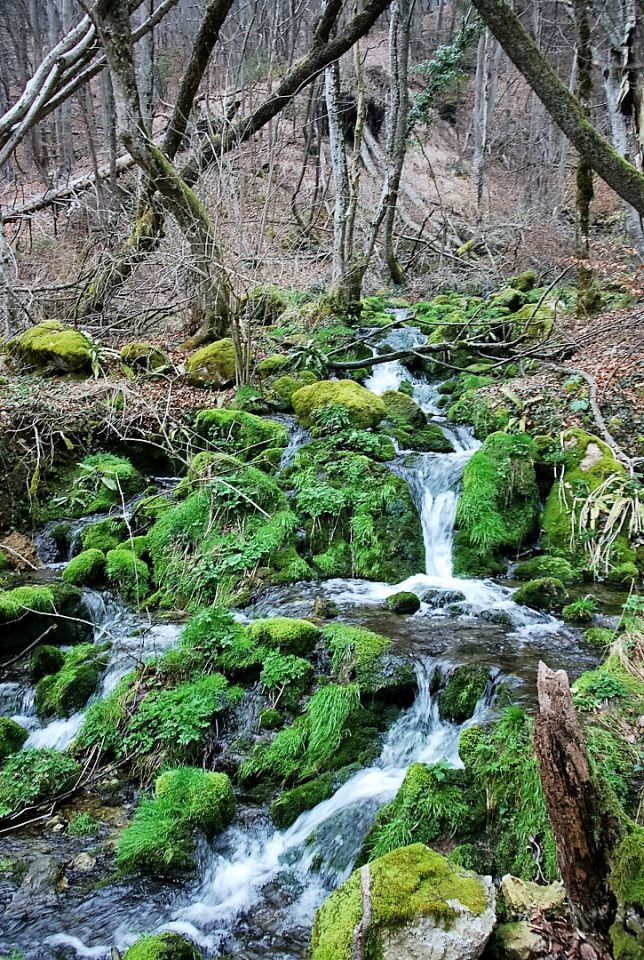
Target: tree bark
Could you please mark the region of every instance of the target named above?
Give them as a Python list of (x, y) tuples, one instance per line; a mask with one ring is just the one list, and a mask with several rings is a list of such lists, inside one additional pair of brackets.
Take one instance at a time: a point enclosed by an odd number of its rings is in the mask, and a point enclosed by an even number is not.
[(536, 720), (534, 741), (542, 783), (556, 844), (558, 861), (566, 891), (576, 923), (602, 957), (610, 957), (609, 928), (615, 917), (616, 903), (607, 881), (610, 869), (609, 854), (615, 839), (613, 818), (602, 809), (597, 792), (592, 782), (585, 740), (573, 705), (567, 674), (563, 671), (552, 671), (541, 661), (538, 672), (539, 713)]
[(632, 164), (623, 158), (586, 118), (578, 102), (548, 63), (542, 53), (505, 0), (472, 0), (473, 5), (555, 121), (578, 151), (601, 178), (640, 213), (644, 216), (644, 175)]

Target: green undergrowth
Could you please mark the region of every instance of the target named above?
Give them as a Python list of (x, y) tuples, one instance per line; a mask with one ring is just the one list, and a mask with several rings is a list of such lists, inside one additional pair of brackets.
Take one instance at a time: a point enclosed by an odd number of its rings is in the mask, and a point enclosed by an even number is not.
[(181, 767), (163, 772), (156, 780), (154, 796), (144, 796), (138, 804), (131, 822), (119, 836), (116, 857), (117, 865), (124, 871), (138, 871), (160, 875), (194, 868), (194, 832), (199, 829), (210, 840), (231, 822), (235, 813), (235, 802), (231, 783), (226, 774), (209, 772), (193, 767)]
[(87, 455), (75, 468), (63, 493), (52, 498), (48, 507), (38, 509), (44, 519), (54, 519), (65, 516), (80, 517), (94, 513), (108, 511), (113, 507), (120, 506), (145, 487), (145, 480), (128, 459), (105, 452)]
[(192, 942), (173, 932), (162, 932), (164, 933), (144, 937), (131, 946), (124, 956), (124, 960), (202, 960), (202, 954)]
[(0, 817), (5, 817), (22, 809), (65, 792), (74, 786), (81, 772), (81, 767), (69, 754), (48, 748), (23, 750), (9, 757), (4, 766), (0, 771)]
[(392, 655), (392, 644), (390, 640), (362, 627), (353, 627), (337, 622), (326, 627), (322, 634), (332, 657), (332, 673), (335, 680), (340, 683), (356, 682), (363, 695), (376, 695), (384, 692), (391, 696), (398, 690), (404, 694), (415, 687), (415, 676), (413, 667), (403, 659)]
[(195, 431), (207, 443), (209, 448), (217, 452), (234, 456), (243, 462), (250, 463), (269, 471), (277, 467), (282, 453), (288, 442), (288, 432), (284, 425), (243, 411), (228, 409), (201, 410), (195, 421)]
[(524, 434), (495, 433), (489, 436), (468, 462), (463, 473), (463, 487), (457, 510), (454, 546), (454, 570), (459, 575), (482, 576), (499, 572), (504, 568), (503, 558), (512, 551), (516, 551), (536, 535), (539, 501), (534, 465), (535, 449), (532, 439)]

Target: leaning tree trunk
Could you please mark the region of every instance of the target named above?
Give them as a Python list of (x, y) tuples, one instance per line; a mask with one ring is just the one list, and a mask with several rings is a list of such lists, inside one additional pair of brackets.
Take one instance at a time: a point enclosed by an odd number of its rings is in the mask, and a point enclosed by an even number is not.
[(615, 916), (616, 902), (607, 882), (609, 871), (609, 854), (618, 836), (619, 820), (603, 808), (592, 780), (585, 741), (574, 707), (565, 671), (552, 671), (541, 661), (538, 672), (539, 713), (536, 720), (534, 741), (544, 793), (556, 843), (558, 863), (575, 922), (602, 958), (610, 956), (609, 928)]
[[(577, 311), (578, 316), (586, 316), (593, 312), (594, 302), (592, 269), (590, 265), (590, 209), (594, 194), (592, 167), (586, 158), (580, 155), (578, 161), (576, 177), (576, 203), (577, 209), (576, 254), (579, 259)], [(577, 97), (585, 116), (589, 118), (593, 83), (592, 76), (593, 64), (589, 15), (587, 0), (573, 0), (573, 7), (576, 31), (577, 79)]]

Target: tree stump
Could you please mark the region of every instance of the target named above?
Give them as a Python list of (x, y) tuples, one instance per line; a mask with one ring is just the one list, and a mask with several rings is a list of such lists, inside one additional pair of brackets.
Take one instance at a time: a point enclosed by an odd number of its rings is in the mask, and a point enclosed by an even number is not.
[(536, 721), (534, 742), (544, 793), (556, 843), (558, 863), (575, 922), (600, 957), (611, 957), (608, 930), (615, 916), (616, 902), (607, 882), (610, 869), (609, 854), (620, 828), (618, 819), (603, 807), (592, 781), (585, 740), (573, 704), (566, 671), (552, 671), (541, 661), (538, 673), (539, 714)]

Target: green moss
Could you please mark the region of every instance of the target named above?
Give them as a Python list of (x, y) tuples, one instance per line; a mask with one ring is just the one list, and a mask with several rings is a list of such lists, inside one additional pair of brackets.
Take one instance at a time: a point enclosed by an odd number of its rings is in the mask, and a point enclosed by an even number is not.
[(116, 587), (124, 598), (133, 602), (140, 602), (147, 595), (149, 588), (149, 569), (147, 564), (136, 556), (134, 552), (124, 547), (111, 550), (107, 553), (106, 562), (106, 573), (108, 581)]
[(497, 572), (500, 558), (504, 552), (520, 548), (536, 532), (539, 500), (534, 463), (534, 443), (526, 434), (491, 434), (467, 463), (463, 475), (463, 487), (457, 510), (456, 521), (457, 535), (454, 546), (454, 570), (459, 575), (478, 575)]
[(68, 326), (57, 320), (47, 320), (26, 330), (8, 345), (10, 354), (21, 367), (36, 368), (44, 372), (58, 373), (81, 372), (90, 372), (92, 365), (92, 345), (90, 340), (80, 331)]
[(613, 630), (607, 628), (597, 627), (593, 627), (585, 630), (585, 637), (590, 646), (599, 651), (606, 651), (610, 646), (613, 641), (615, 634)]
[(0, 817), (5, 817), (23, 808), (52, 797), (71, 788), (77, 780), (81, 771), (80, 765), (67, 754), (51, 749), (30, 749), (21, 751), (9, 757), (0, 773)]
[[(579, 567), (579, 557), (583, 547), (574, 523), (574, 508), (610, 477), (624, 475), (625, 469), (621, 463), (615, 459), (609, 447), (596, 437), (576, 428), (571, 428), (564, 433), (562, 438), (565, 464), (563, 475), (552, 487), (545, 502), (542, 518), (542, 536), (544, 549), (552, 554), (566, 558), (575, 566)], [(608, 578), (614, 577), (617, 582), (627, 582), (636, 575), (636, 552), (629, 544), (626, 534), (622, 531), (615, 539), (610, 552), (609, 562), (612, 568)]]
[(448, 678), (446, 685), (439, 698), (439, 714), (441, 718), (459, 724), (472, 717), (478, 702), (485, 692), (489, 678), (488, 672), (482, 668), (471, 665), (464, 665), (453, 671)]
[(393, 694), (396, 690), (407, 692), (415, 687), (415, 677), (413, 669), (408, 662), (391, 654), (392, 644), (389, 639), (361, 627), (353, 627), (339, 622), (327, 626), (322, 634), (332, 655), (332, 669), (334, 678), (342, 683), (356, 682), (362, 694), (377, 694), (383, 692)]
[(288, 431), (282, 424), (258, 417), (253, 414), (237, 410), (213, 410), (201, 410), (196, 419), (195, 430), (215, 451), (233, 455), (245, 462), (251, 462), (268, 469), (276, 467), (288, 442)]
[(523, 272), (515, 277), (511, 278), (508, 282), (511, 287), (524, 293), (527, 293), (535, 287), (536, 281), (535, 271), (529, 270)]
[(283, 617), (254, 620), (248, 626), (248, 634), (257, 643), (271, 649), (277, 649), (284, 653), (294, 654), (300, 656), (312, 653), (320, 637), (320, 629), (314, 624), (305, 620), (291, 619)]
[(8, 591), (0, 591), (0, 624), (7, 624), (22, 618), (30, 611), (34, 611), (38, 613), (46, 613), (53, 612), (55, 608), (53, 591), (49, 587), (25, 585)]
[(429, 423), (426, 416), (418, 404), (410, 397), (400, 391), (387, 391), (381, 396), (386, 408), (386, 420), (384, 426), (403, 448), (426, 452), (448, 453), (453, 451), (453, 446), (438, 425)]
[(193, 353), (186, 361), (186, 375), (188, 383), (193, 386), (218, 389), (231, 384), (235, 379), (235, 350), (233, 341), (229, 339), (223, 339), (206, 345)]
[[(379, 956), (380, 935), (420, 916), (431, 916), (443, 923), (449, 923), (457, 913), (448, 901), (457, 901), (473, 913), (480, 914), (487, 908), (487, 898), (485, 888), (481, 880), (421, 844), (413, 844), (387, 854), (370, 864), (372, 916), (367, 941), (366, 955)], [(360, 872), (356, 871), (340, 888), (330, 895), (316, 914), (312, 937), (311, 960), (351, 960), (354, 929), (362, 918), (363, 904)]]
[(202, 830), (209, 838), (221, 832), (232, 820), (235, 814), (235, 801), (231, 783), (229, 777), (223, 773), (208, 772), (201, 769), (187, 767), (166, 771), (158, 777), (155, 786), (156, 796), (168, 801), (176, 812), (177, 817), (182, 821)]
[(306, 547), (314, 566), (325, 576), (356, 576), (395, 583), (419, 570), (423, 561), (424, 551), (421, 526), (408, 484), (385, 467), (362, 455), (336, 450), (327, 443), (319, 442), (307, 446), (300, 451), (291, 469), (295, 491), (294, 508), (307, 533)]
[(644, 948), (641, 938), (639, 939), (627, 930), (622, 922), (618, 920), (610, 927), (609, 932), (612, 944), (614, 960), (642, 960)]
[(156, 372), (163, 368), (168, 366), (168, 359), (159, 347), (151, 343), (142, 341), (140, 342), (133, 342), (124, 346), (120, 352), (121, 360), (128, 366), (135, 369), (150, 373)]
[(592, 622), (594, 616), (598, 610), (597, 604), (593, 597), (587, 596), (577, 599), (563, 608), (562, 612), (562, 616), (565, 622), (572, 623), (579, 625), (586, 625)]
[(277, 287), (268, 285), (256, 288), (241, 298), (240, 305), (240, 310), (246, 322), (261, 325), (274, 325), (289, 306), (289, 301), (282, 291)]
[(290, 358), (285, 354), (278, 353), (269, 355), (260, 361), (257, 366), (257, 372), (261, 377), (271, 376), (284, 371), (290, 366)]
[(483, 439), (493, 433), (502, 429), (509, 423), (510, 415), (506, 401), (490, 395), (489, 391), (478, 388), (466, 391), (448, 407), (447, 413), (448, 419), (451, 423), (472, 425), (476, 438)]
[(68, 834), (75, 837), (86, 836), (91, 836), (97, 833), (100, 828), (100, 822), (94, 818), (89, 812), (84, 812), (76, 815), (69, 821), (68, 828)]
[(99, 584), (104, 578), (106, 561), (105, 554), (99, 549), (86, 549), (71, 560), (64, 569), (63, 576), (64, 581), (75, 586), (87, 586)]
[(279, 710), (271, 708), (267, 708), (260, 713), (259, 720), (259, 726), (261, 730), (273, 730), (277, 729), (283, 725), (283, 718)]
[(554, 577), (566, 585), (574, 582), (575, 576), (571, 563), (564, 558), (544, 555), (532, 558), (516, 565), (513, 572), (514, 577), (521, 580), (529, 580)]
[(514, 592), (513, 599), (515, 603), (536, 609), (551, 612), (561, 611), (567, 599), (567, 594), (564, 584), (555, 577), (543, 577), (528, 582)]
[(360, 385), (350, 380), (339, 381), (322, 381), (300, 389), (292, 397), (293, 406), (298, 419), (305, 425), (315, 424), (323, 411), (329, 406), (340, 407), (345, 410), (350, 424), (355, 427), (362, 428), (375, 427), (386, 416), (386, 408), (382, 400)]
[(107, 666), (107, 657), (105, 647), (92, 644), (81, 644), (65, 655), (63, 665), (55, 673), (44, 676), (37, 684), (35, 697), (38, 713), (42, 716), (68, 716), (81, 708), (95, 691), (101, 671)]
[(299, 555), (295, 547), (289, 546), (277, 552), (273, 558), (273, 563), (277, 572), (272, 578), (274, 583), (283, 584), (289, 584), (313, 579), (313, 572), (304, 558)]
[(123, 960), (201, 960), (202, 954), (192, 943), (176, 933), (170, 932), (164, 932), (158, 935), (143, 937), (127, 950)]
[(127, 529), (124, 521), (110, 518), (86, 526), (81, 533), (81, 543), (84, 550), (99, 550), (105, 553), (118, 547), (127, 536)]
[(414, 843), (430, 844), (442, 835), (462, 832), (475, 817), (475, 812), (469, 804), (462, 772), (449, 769), (445, 763), (429, 766), (418, 763), (410, 767), (394, 800), (379, 810), (374, 824), (366, 838), (360, 859), (375, 859), (397, 848)]
[(13, 720), (7, 717), (0, 717), (0, 764), (3, 764), (10, 755), (18, 752), (21, 748), (28, 737), (28, 732), (19, 724)]
[(52, 645), (40, 644), (31, 654), (29, 660), (29, 668), (30, 678), (34, 683), (45, 676), (56, 673), (63, 665), (65, 657), (64, 653), (57, 647)]
[(298, 818), (302, 813), (316, 806), (332, 796), (338, 785), (338, 779), (337, 774), (330, 772), (321, 775), (307, 783), (283, 792), (278, 798), (271, 803), (269, 810), (270, 815), (276, 827), (281, 830), (288, 829)]
[(276, 650), (272, 650), (265, 657), (262, 671), (260, 675), (260, 682), (264, 691), (269, 697), (273, 708), (279, 706), (294, 710), (312, 681), (314, 673), (313, 668), (308, 662), (302, 658), (288, 654), (283, 654)]
[(390, 595), (387, 599), (386, 603), (389, 610), (394, 613), (401, 614), (415, 614), (420, 608), (420, 601), (415, 593), (407, 591), (403, 591)]
[(91, 513), (108, 511), (114, 506), (119, 506), (145, 487), (145, 480), (127, 459), (107, 453), (89, 455), (77, 466), (73, 474), (69, 492), (54, 502), (54, 506), (58, 512), (62, 511), (69, 515), (78, 517)]

